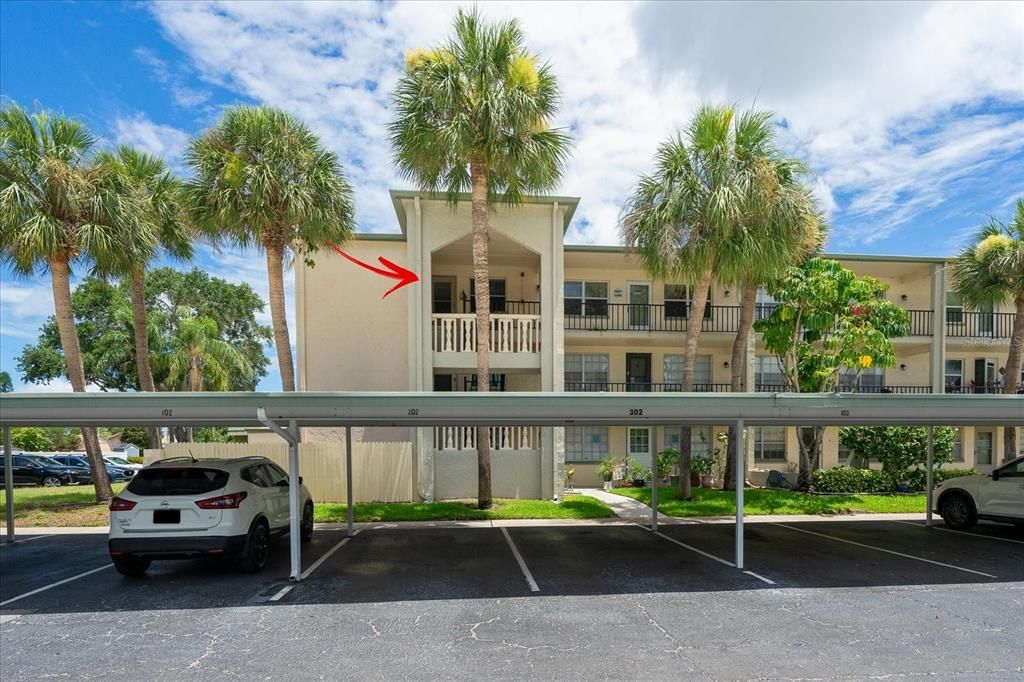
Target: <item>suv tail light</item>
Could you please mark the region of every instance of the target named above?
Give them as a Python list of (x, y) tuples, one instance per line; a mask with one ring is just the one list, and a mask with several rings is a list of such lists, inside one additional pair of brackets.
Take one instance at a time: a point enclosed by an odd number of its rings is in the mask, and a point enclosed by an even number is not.
[(136, 506), (137, 502), (118, 497), (114, 497), (111, 501), (109, 507), (109, 511), (127, 511), (132, 509)]
[(247, 493), (243, 491), (197, 501), (195, 504), (202, 509), (237, 509), (243, 500), (247, 498)]

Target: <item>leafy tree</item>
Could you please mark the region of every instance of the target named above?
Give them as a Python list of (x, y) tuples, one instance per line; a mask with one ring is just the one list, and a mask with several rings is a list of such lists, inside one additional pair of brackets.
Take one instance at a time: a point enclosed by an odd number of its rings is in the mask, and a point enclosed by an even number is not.
[[(657, 150), (654, 172), (641, 176), (624, 208), (620, 226), (624, 242), (637, 251), (645, 271), (658, 280), (694, 282), (687, 319), (682, 391), (691, 391), (703, 317), (713, 274), (723, 281), (744, 280), (744, 269), (754, 248), (766, 248), (771, 245), (756, 234), (762, 226), (754, 219), (768, 209), (758, 205), (771, 198), (771, 192), (760, 192), (766, 181), (777, 182), (779, 173), (769, 114), (750, 110), (737, 116), (732, 106), (701, 106), (686, 129), (662, 143)], [(691, 499), (691, 427), (681, 428), (680, 455), (680, 498)]]
[(223, 427), (203, 427), (194, 430), (194, 441), (198, 443), (225, 443), (230, 441), (228, 434), (228, 429)]
[(230, 369), (245, 373), (251, 371), (243, 355), (229, 344), (220, 339), (216, 323), (212, 318), (184, 316), (178, 326), (177, 333), (171, 338), (171, 350), (168, 360), (168, 385), (190, 391), (225, 391), (230, 387)]
[[(115, 432), (120, 434), (120, 439), (122, 443), (131, 444), (143, 449), (152, 447), (151, 442), (147, 428), (137, 427), (125, 427)], [(158, 442), (157, 447), (161, 444)]]
[(54, 444), (46, 435), (42, 429), (35, 427), (27, 427), (23, 428), (15, 428), (11, 430), (12, 446), (22, 450), (35, 452), (46, 451), (50, 451), (54, 449)]
[(5, 393), (13, 391), (13, 383), (10, 374), (4, 370), (0, 370), (0, 393)]
[[(181, 258), (190, 258), (192, 253), (191, 235), (187, 229), (181, 199), (181, 183), (171, 173), (162, 159), (127, 146), (121, 146), (114, 152), (100, 152), (98, 162), (106, 168), (109, 180), (116, 192), (135, 197), (146, 210), (138, 216), (133, 216), (131, 224), (125, 226), (122, 240), (114, 251), (97, 260), (97, 270), (102, 273), (120, 276), (129, 282), (136, 368), (140, 391), (156, 391), (149, 350), (149, 330), (145, 291), (145, 271), (161, 246), (167, 254)], [(149, 448), (160, 447), (160, 430), (151, 426), (148, 430)]]
[[(835, 260), (812, 258), (799, 267), (790, 268), (783, 277), (769, 287), (769, 292), (778, 304), (769, 317), (755, 322), (754, 329), (762, 333), (765, 346), (779, 357), (787, 387), (794, 392), (834, 392), (838, 387), (843, 369), (861, 370), (872, 366), (889, 367), (895, 365), (895, 353), (890, 339), (909, 334), (909, 313), (883, 298), (888, 287), (872, 277), (858, 277)], [(799, 428), (800, 459), (798, 487), (805, 490), (810, 486), (812, 472), (819, 467), (823, 427)]]
[[(883, 471), (889, 473), (895, 483), (912, 468), (927, 467), (927, 427), (886, 426), (884, 427), (844, 427), (839, 430), (839, 441), (856, 455), (866, 461), (876, 461), (881, 463)], [(933, 429), (933, 461), (936, 466), (952, 461), (952, 456), (956, 430), (951, 427), (938, 427)]]
[[(1016, 312), (1003, 379), (1003, 393), (1012, 394), (1018, 392), (1024, 358), (1024, 197), (1017, 199), (1015, 216), (1008, 225), (994, 218), (982, 226), (956, 258), (951, 267), (953, 290), (960, 294), (964, 302), (973, 307), (998, 306), (1012, 300)], [(1017, 427), (1008, 424), (1004, 429), (1004, 455), (1006, 460), (1014, 458), (1017, 452)]]
[[(271, 339), (270, 328), (257, 322), (257, 316), (264, 308), (264, 302), (247, 284), (233, 284), (197, 269), (186, 272), (160, 267), (146, 274), (146, 293), (148, 334), (155, 385), (160, 390), (168, 390), (167, 382), (169, 343), (182, 315), (209, 317), (217, 323), (220, 338), (234, 347), (244, 356), (250, 369), (248, 373), (235, 369), (229, 370), (229, 389), (242, 391), (251, 390), (265, 374), (269, 362), (264, 353), (264, 344)], [(100, 278), (88, 277), (76, 288), (72, 297), (72, 307), (77, 321), (86, 380), (104, 390), (130, 391), (139, 389), (131, 307), (127, 283), (112, 284)], [(67, 375), (55, 319), (51, 319), (42, 325), (36, 345), (25, 347), (18, 360), (18, 368), (27, 382), (44, 383)]]
[[(123, 229), (141, 209), (131, 198), (111, 190), (103, 168), (92, 163), (90, 156), (96, 140), (82, 123), (44, 111), (33, 115), (14, 103), (0, 109), (0, 260), (17, 273), (27, 275), (46, 270), (50, 275), (57, 326), (71, 385), (75, 392), (84, 392), (86, 383), (71, 300), (70, 281), (72, 263), (92, 260), (98, 255), (111, 253), (122, 238)], [(94, 472), (97, 502), (107, 502), (112, 496), (112, 489), (104, 467), (95, 429), (87, 428), (83, 432), (86, 450)]]
[[(490, 313), (488, 240), (490, 203), (499, 198), (507, 205), (518, 205), (529, 193), (543, 193), (557, 187), (570, 146), (568, 135), (547, 126), (557, 109), (559, 94), (555, 78), (549, 67), (525, 49), (523, 33), (516, 19), (488, 24), (477, 11), (458, 11), (450, 39), (431, 50), (415, 50), (406, 55), (406, 68), (395, 89), (393, 100), (396, 116), (389, 128), (395, 161), (401, 175), (428, 192), (443, 191), (453, 205), (463, 198), (459, 193), (470, 192), (472, 223), (473, 276), (476, 285), (477, 391), (488, 391), (490, 386), (489, 345)], [(480, 427), (477, 439), (478, 469), (478, 504), (482, 509), (492, 506), (488, 428)]]
[(186, 195), (196, 224), (204, 233), (214, 234), (242, 247), (256, 246), (266, 253), (272, 325), (283, 391), (295, 391), (295, 378), (285, 308), (283, 265), (287, 252), (301, 255), (347, 241), (352, 236), (354, 221), (353, 196), (337, 155), (327, 149), (307, 126), (287, 112), (268, 107), (237, 106), (226, 109), (216, 126), (190, 142), (185, 156), (196, 176), (186, 184)]
[(70, 427), (45, 427), (41, 429), (46, 437), (52, 444), (54, 451), (71, 451), (80, 450), (82, 441), (81, 429)]

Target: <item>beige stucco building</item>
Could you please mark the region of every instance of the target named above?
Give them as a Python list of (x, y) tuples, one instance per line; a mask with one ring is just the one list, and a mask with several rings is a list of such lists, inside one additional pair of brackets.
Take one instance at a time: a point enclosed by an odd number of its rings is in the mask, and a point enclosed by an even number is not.
[[(620, 247), (566, 245), (563, 239), (579, 199), (543, 196), (514, 209), (495, 205), (490, 226), (491, 356), (492, 391), (678, 391), (689, 294), (688, 283), (651, 280), (631, 253)], [(352, 257), (377, 266), (382, 257), (418, 273), (420, 281), (381, 298), (393, 283), (327, 251), (317, 254), (311, 266), (298, 261), (296, 277), (298, 376), (300, 390), (460, 391), (475, 390), (474, 285), (472, 278), (470, 205), (467, 200), (453, 208), (444, 201), (418, 192), (391, 192), (401, 234), (361, 234), (344, 248)], [(1012, 309), (965, 310), (948, 290), (944, 259), (832, 254), (848, 268), (889, 284), (888, 298), (911, 311), (911, 335), (896, 340), (897, 366), (862, 373), (859, 390), (897, 393), (986, 392), (999, 390), (1013, 321)], [(565, 468), (575, 469), (575, 485), (597, 485), (596, 464), (606, 456), (632, 455), (646, 464), (651, 454), (679, 442), (677, 428), (494, 428), (491, 433), (494, 495), (501, 497), (553, 497), (562, 493)], [(354, 434), (359, 441), (413, 442), (416, 492), (425, 500), (476, 496), (474, 430), (454, 427), (429, 429), (365, 429)], [(738, 291), (716, 281), (704, 319), (694, 388), (703, 391), (729, 391), (731, 350), (739, 315)], [(769, 469), (794, 470), (797, 459), (796, 433), (792, 428), (751, 428), (748, 457), (752, 480), (759, 481)], [(959, 429), (956, 465), (988, 469), (1004, 457), (1001, 429)], [(747, 390), (784, 391), (776, 359), (765, 351), (755, 333), (748, 350), (744, 371)], [(827, 430), (822, 465), (831, 467), (846, 460), (835, 429)], [(712, 448), (724, 426), (713, 425), (693, 433), (694, 451)], [(762, 293), (764, 309), (772, 304)]]

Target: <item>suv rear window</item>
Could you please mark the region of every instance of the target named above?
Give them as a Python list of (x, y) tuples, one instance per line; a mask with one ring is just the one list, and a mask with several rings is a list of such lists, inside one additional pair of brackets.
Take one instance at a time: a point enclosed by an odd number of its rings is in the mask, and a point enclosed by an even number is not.
[(223, 488), (227, 483), (230, 474), (220, 470), (204, 468), (192, 468), (159, 467), (140, 470), (127, 487), (128, 492), (142, 496), (179, 495), (196, 495), (208, 493)]

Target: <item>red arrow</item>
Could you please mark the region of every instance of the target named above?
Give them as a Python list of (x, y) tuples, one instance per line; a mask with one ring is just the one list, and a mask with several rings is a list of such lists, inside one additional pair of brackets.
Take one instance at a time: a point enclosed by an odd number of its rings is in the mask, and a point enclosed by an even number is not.
[(388, 269), (379, 268), (363, 262), (347, 254), (337, 247), (332, 245), (331, 247), (334, 251), (348, 260), (364, 268), (382, 276), (398, 280), (398, 283), (386, 292), (381, 298), (385, 298), (391, 293), (407, 285), (419, 281), (419, 277), (411, 271), (383, 257), (378, 257), (379, 262)]

